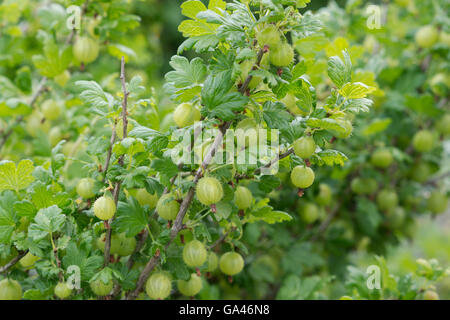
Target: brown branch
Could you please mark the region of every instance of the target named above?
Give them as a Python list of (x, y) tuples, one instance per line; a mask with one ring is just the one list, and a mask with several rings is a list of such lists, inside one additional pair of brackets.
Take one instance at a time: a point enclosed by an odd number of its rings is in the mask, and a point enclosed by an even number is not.
[(112, 153), (112, 149), (115, 142), (116, 136), (116, 128), (117, 122), (115, 121), (114, 123), (112, 132), (109, 146), (107, 156), (104, 167), (103, 168), (103, 172), (105, 175), (103, 182), (106, 180), (106, 174), (108, 170)]
[[(133, 259), (133, 255), (137, 254), (144, 246), (148, 238), (149, 234), (149, 233), (148, 229), (145, 229), (140, 238), (138, 242), (134, 251), (130, 257), (127, 263), (127, 267), (129, 271), (134, 265), (136, 261)], [(114, 287), (113, 291), (110, 296), (113, 298), (117, 298), (120, 292), (121, 288), (120, 284), (116, 284)], [(170, 183), (170, 184), (174, 184), (176, 177), (177, 179), (177, 175), (171, 178)], [(168, 193), (170, 188), (166, 187), (163, 192), (163, 195)], [(154, 214), (155, 216), (157, 215), (157, 211), (155, 208)]]
[(280, 160), (284, 159), (285, 158), (294, 153), (293, 147), (286, 152), (282, 154), (280, 154), (277, 158), (273, 160), (269, 163), (262, 167), (256, 169), (254, 173), (257, 174), (259, 174), (263, 168), (269, 168), (274, 164)]
[(0, 273), (3, 273), (7, 271), (12, 267), (22, 258), (27, 254), (29, 250), (24, 250), (26, 251), (18, 252), (20, 253), (9, 262), (2, 267), (0, 267)]
[[(125, 61), (122, 55), (121, 64), (121, 69), (120, 78), (122, 85), (123, 95), (122, 110), (123, 132), (123, 138), (127, 138), (127, 126), (128, 122), (127, 117), (127, 107), (128, 97), (129, 93), (126, 88), (125, 75)], [(105, 243), (104, 258), (104, 265), (107, 266), (110, 260), (111, 236), (112, 232), (110, 225), (114, 218), (114, 216), (108, 223), (108, 229), (106, 233)], [(117, 207), (118, 202), (119, 198), (121, 185), (121, 181), (117, 181), (114, 188), (113, 195), (114, 201)], [(124, 161), (124, 155), (121, 155), (118, 161), (119, 165), (123, 167)], [(115, 135), (115, 126), (114, 125), (111, 141)]]
[(432, 178), (425, 182), (425, 184), (430, 185), (436, 185), (437, 183), (437, 182), (450, 176), (450, 171), (449, 171)]
[[(255, 168), (254, 175), (257, 175), (261, 173), (262, 169), (266, 168), (270, 168), (272, 165), (281, 160), (285, 158), (294, 153), (294, 151), (292, 147), (291, 149), (290, 149), (284, 153), (280, 154), (278, 157), (267, 164), (263, 166), (256, 169)], [(243, 174), (241, 175), (236, 175), (236, 176), (238, 180), (250, 178), (249, 177), (247, 174)]]
[[(225, 132), (230, 128), (232, 121), (224, 122), (220, 127), (220, 131), (196, 173), (193, 182), (194, 186), (190, 188), (181, 205), (175, 221), (171, 229), (170, 238), (165, 247), (165, 251), (178, 234), (179, 231), (184, 227), (182, 222), (187, 212), (195, 193), (195, 187), (200, 179), (203, 175), (203, 171), (208, 167), (218, 149), (222, 145)], [(160, 258), (160, 254), (158, 251), (149, 261), (140, 275), (135, 290), (129, 293), (126, 297), (127, 300), (134, 300), (142, 290), (147, 279), (152, 271), (159, 262)], [(253, 76), (249, 75), (243, 85), (239, 89), (240, 94), (245, 94), (252, 77)], [(266, 50), (261, 49), (258, 54), (258, 57), (255, 66), (259, 66), (263, 56)]]
[(212, 244), (208, 247), (209, 250), (213, 249), (224, 241), (229, 234), (235, 230), (236, 230), (236, 227), (232, 227), (231, 229), (222, 235)]
[[(70, 44), (72, 41), (77, 31), (76, 32), (76, 28), (72, 28), (72, 30), (65, 42), (66, 44)], [(86, 0), (83, 5), (81, 12), (81, 16), (85, 15), (87, 11), (88, 3), (90, 1)], [(81, 17), (80, 18), (81, 20)]]
[[(216, 137), (202, 164), (197, 171), (194, 180), (194, 186), (190, 188), (181, 205), (175, 221), (171, 229), (169, 242), (165, 245), (165, 251), (177, 235), (179, 231), (182, 230), (183, 226), (182, 222), (193, 199), (195, 192), (195, 187), (200, 179), (203, 175), (203, 170), (207, 168), (223, 141), (224, 134), (231, 124), (231, 122), (225, 122), (220, 128), (220, 133)], [(130, 292), (125, 299), (132, 300), (136, 298), (142, 290), (145, 283), (151, 272), (160, 260), (160, 254), (158, 253), (151, 258), (140, 275), (135, 290)]]
[[(248, 75), (248, 76), (243, 84), (239, 89), (239, 91), (241, 94), (245, 94), (251, 81), (253, 78), (253, 76), (252, 75)], [(264, 49), (260, 49), (258, 53), (256, 62), (253, 68), (254, 69), (259, 67), (263, 57), (264, 53), (266, 53), (268, 49), (269, 48), (264, 47)]]

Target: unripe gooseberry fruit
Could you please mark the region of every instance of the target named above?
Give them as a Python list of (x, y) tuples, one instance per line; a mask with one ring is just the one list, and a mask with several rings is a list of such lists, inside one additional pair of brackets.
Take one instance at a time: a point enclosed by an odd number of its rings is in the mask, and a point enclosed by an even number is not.
[(311, 168), (302, 166), (299, 165), (294, 168), (291, 173), (291, 180), (294, 186), (298, 188), (304, 189), (309, 187), (313, 184), (315, 177), (314, 171)]
[(71, 295), (72, 291), (73, 290), (68, 287), (66, 282), (60, 282), (55, 286), (54, 291), (54, 293), (57, 297), (61, 299), (65, 299), (69, 297)]
[(430, 83), (430, 87), (434, 94), (440, 96), (446, 96), (447, 94), (448, 88), (450, 88), (450, 75), (446, 73), (438, 73), (431, 78)]
[(443, 44), (447, 46), (450, 46), (450, 33), (444, 32), (446, 31), (441, 30), (439, 37), (439, 41), (442, 45)]
[(197, 240), (192, 240), (184, 246), (182, 254), (183, 260), (186, 264), (187, 265), (191, 267), (198, 267), (204, 264), (207, 258), (207, 252), (204, 244), (201, 242)]
[(201, 278), (196, 274), (192, 273), (190, 278), (188, 281), (182, 280), (178, 280), (177, 285), (179, 291), (184, 295), (190, 297), (194, 296), (200, 292), (203, 286)]
[(223, 195), (223, 189), (221, 183), (216, 178), (212, 177), (204, 177), (199, 180), (196, 190), (197, 199), (203, 204), (207, 206), (218, 203), (222, 199)]
[(317, 146), (314, 140), (311, 136), (303, 136), (295, 141), (293, 145), (293, 147), (295, 154), (301, 158), (305, 159), (309, 159), (315, 152)]
[(173, 114), (173, 118), (178, 127), (182, 128), (188, 126), (193, 125), (195, 122), (200, 120), (201, 116), (200, 111), (191, 103), (182, 103), (176, 108)]
[(42, 132), (47, 133), (50, 129), (50, 123), (49, 121), (45, 121), (45, 117), (44, 116), (41, 112), (37, 111), (31, 114), (27, 119), (26, 125), (25, 126), (27, 131), (32, 137), (36, 137), (38, 135), (39, 131), (44, 131)]
[(21, 300), (22, 296), (22, 290), (21, 286), (18, 281), (6, 278), (0, 281), (0, 300)]
[(238, 123), (235, 128), (236, 140), (238, 148), (247, 147), (257, 145), (259, 137), (259, 128), (258, 124), (254, 118), (245, 118)]
[(239, 210), (244, 210), (250, 207), (252, 203), (253, 199), (253, 197), (251, 191), (247, 188), (242, 186), (238, 186), (234, 194), (234, 201)]
[(158, 272), (151, 275), (147, 280), (145, 289), (148, 296), (153, 299), (158, 300), (163, 300), (169, 296), (172, 290), (172, 286), (171, 279), (166, 274), (161, 272)]
[(347, 119), (343, 118), (339, 118), (335, 119), (337, 122), (339, 124), (345, 129), (341, 130), (329, 130), (335, 137), (340, 139), (344, 139), (348, 138), (352, 134), (353, 128), (351, 121)]
[(435, 214), (439, 214), (444, 212), (447, 208), (448, 204), (448, 200), (446, 195), (438, 191), (433, 191), (430, 196), (427, 202), (427, 206), (430, 211)]
[(76, 60), (85, 64), (92, 62), (98, 57), (99, 51), (99, 46), (97, 42), (91, 38), (87, 37), (78, 37), (75, 42), (73, 48), (73, 54)]
[(227, 252), (220, 257), (219, 264), (220, 270), (225, 274), (231, 276), (235, 275), (239, 273), (243, 270), (244, 264), (244, 260), (241, 255), (235, 252)]
[(427, 130), (422, 130), (418, 132), (414, 135), (413, 141), (413, 145), (415, 150), (419, 152), (427, 152), (433, 149), (434, 139), (432, 132), (431, 132)]
[(29, 252), (24, 256), (24, 257), (19, 260), (19, 264), (24, 268), (30, 268), (34, 266), (35, 262), (37, 262), (40, 258), (36, 256), (35, 256)]
[(114, 200), (110, 197), (106, 196), (102, 196), (95, 201), (94, 204), (93, 208), (95, 216), (102, 220), (108, 220), (112, 218), (115, 214), (116, 210), (116, 206)]
[(320, 205), (327, 206), (325, 205), (329, 205), (332, 199), (332, 191), (330, 187), (326, 184), (322, 183), (319, 186), (319, 192), (316, 198), (316, 202)]
[(61, 131), (59, 127), (54, 127), (49, 131), (48, 135), (48, 139), (52, 147), (56, 146), (57, 143), (61, 141), (62, 137), (62, 135)]
[(437, 29), (433, 26), (431, 25), (427, 25), (422, 27), (416, 32), (415, 36), (415, 40), (418, 46), (424, 48), (431, 48), (439, 39), (439, 33)]
[(387, 219), (390, 226), (394, 228), (398, 228), (401, 227), (406, 217), (406, 212), (404, 208), (399, 206), (394, 209), (390, 211), (388, 211), (387, 215)]
[(138, 189), (136, 193), (136, 199), (139, 203), (141, 206), (146, 205), (148, 205), (151, 209), (156, 207), (158, 200), (158, 196), (156, 192), (154, 193), (156, 194), (151, 194), (145, 189)]
[(424, 296), (424, 300), (439, 300), (439, 296), (436, 292), (431, 290), (427, 290), (426, 292), (425, 290)]
[(270, 47), (268, 48), (275, 49), (280, 44), (281, 40), (281, 35), (279, 30), (275, 25), (271, 24), (270, 24), (260, 31), (259, 30), (256, 34), (256, 38), (260, 46), (263, 47), (266, 45)]
[(436, 124), (436, 130), (441, 134), (445, 136), (448, 135), (450, 135), (450, 114), (445, 114)]
[(314, 223), (317, 220), (319, 216), (319, 208), (313, 203), (306, 203), (302, 208), (300, 214), (303, 221), (308, 224)]
[(286, 42), (279, 44), (277, 47), (272, 49), (269, 54), (270, 63), (278, 67), (286, 67), (290, 65), (293, 61), (294, 57), (294, 51), (290, 44)]
[(424, 162), (419, 162), (412, 167), (411, 173), (411, 177), (414, 181), (422, 183), (428, 180), (429, 178), (432, 174), (432, 169), (430, 165), (428, 163)]
[(159, 216), (166, 220), (174, 220), (177, 216), (180, 206), (180, 204), (175, 200), (173, 195), (169, 194), (165, 194), (161, 196), (161, 197), (158, 201), (156, 208), (157, 212), (158, 212)]
[(57, 101), (53, 100), (54, 99), (51, 99), (44, 101), (42, 105), (41, 106), (41, 110), (44, 116), (47, 120), (54, 120), (58, 119), (61, 114), (61, 108)]
[(390, 166), (391, 165), (393, 161), (393, 157), (389, 149), (385, 148), (380, 148), (376, 150), (375, 150), (371, 157), (371, 163), (376, 167), (382, 168), (386, 168)]
[(64, 71), (64, 72), (54, 77), (53, 79), (56, 83), (62, 87), (64, 87), (69, 79), (70, 79), (70, 72), (67, 70)]
[(95, 280), (91, 282), (90, 281), (90, 286), (93, 292), (98, 296), (105, 296), (109, 294), (112, 291), (113, 287), (113, 280), (111, 279), (106, 283), (105, 283), (99, 278)]
[(305, 116), (309, 114), (311, 112), (305, 112), (297, 106), (297, 99), (295, 95), (288, 92), (284, 98), (280, 100), (283, 104), (285, 104), (287, 108), (292, 114), (296, 115)]
[(119, 243), (118, 254), (123, 257), (131, 255), (134, 251), (136, 247), (136, 239), (133, 237), (128, 237), (123, 233), (119, 235)]
[(354, 179), (353, 179), (351, 183), (351, 190), (356, 194), (362, 195), (364, 194), (366, 195), (374, 193), (378, 188), (378, 184), (376, 180), (371, 178), (362, 178), (358, 177)]
[(216, 270), (218, 266), (219, 261), (218, 256), (212, 251), (208, 253), (207, 262), (206, 272), (212, 272)]
[[(115, 254), (119, 254), (121, 245), (121, 240), (118, 234), (112, 234), (111, 236), (110, 249), (110, 254), (114, 255)], [(105, 248), (106, 238), (106, 233), (103, 233), (96, 241), (96, 247), (103, 252), (104, 252)]]
[(398, 197), (395, 191), (386, 189), (382, 189), (377, 196), (376, 201), (379, 208), (383, 211), (389, 211), (397, 207), (398, 203)]
[(94, 188), (95, 180), (91, 178), (82, 178), (77, 185), (76, 190), (79, 196), (80, 196), (85, 199), (89, 199), (94, 197), (95, 195)]
[[(241, 83), (243, 84), (246, 80), (253, 67), (254, 67), (256, 62), (256, 58), (253, 59), (247, 60), (245, 60), (240, 63), (240, 72), (241, 70), (240, 79)], [(253, 75), (251, 80), (248, 86), (251, 90), (252, 89), (256, 88), (262, 81), (262, 77)]]

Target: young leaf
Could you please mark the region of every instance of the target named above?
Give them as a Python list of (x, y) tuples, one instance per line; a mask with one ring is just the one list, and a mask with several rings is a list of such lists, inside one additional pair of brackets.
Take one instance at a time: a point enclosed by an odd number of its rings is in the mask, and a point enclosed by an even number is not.
[(30, 160), (21, 160), (17, 167), (13, 162), (9, 161), (4, 161), (0, 162), (0, 192), (4, 190), (13, 190), (18, 191), (27, 188), (34, 180), (32, 173), (34, 169), (33, 162)]
[(39, 210), (34, 219), (34, 222), (30, 225), (29, 230), (29, 236), (34, 240), (39, 240), (44, 238), (48, 235), (55, 232), (60, 231), (64, 224), (66, 220), (66, 215), (62, 214), (62, 210), (55, 205), (41, 210)]
[(364, 98), (369, 94), (376, 90), (376, 88), (368, 86), (363, 83), (359, 82), (355, 82), (357, 83), (348, 83), (343, 86), (339, 91), (340, 94), (344, 97), (348, 99), (360, 99)]
[(287, 112), (285, 106), (280, 102), (274, 103), (268, 100), (263, 106), (263, 117), (269, 128), (275, 129), (282, 130), (288, 127), (290, 122), (293, 118), (289, 112)]
[(338, 88), (342, 87), (347, 83), (351, 81), (351, 76), (352, 66), (350, 58), (347, 52), (343, 50), (344, 61), (338, 56), (334, 56), (329, 59), (328, 64), (328, 74), (330, 78)]
[(145, 228), (148, 224), (148, 213), (141, 207), (136, 199), (130, 197), (127, 202), (119, 202), (117, 209), (116, 217), (113, 223), (113, 227), (119, 232), (125, 232), (128, 237), (134, 237)]

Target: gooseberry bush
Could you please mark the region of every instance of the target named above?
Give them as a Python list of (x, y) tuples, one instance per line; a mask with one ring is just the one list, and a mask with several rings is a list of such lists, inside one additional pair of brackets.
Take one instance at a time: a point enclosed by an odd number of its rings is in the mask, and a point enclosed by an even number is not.
[[(50, 5), (39, 2), (0, 3), (2, 26), (0, 48), (9, 47), (0, 63), (0, 179), (0, 299), (96, 299), (259, 298), (300, 299), (316, 298), (371, 299), (393, 298), (434, 300), (439, 297), (433, 284), (450, 273), (436, 260), (417, 260), (418, 270), (413, 274), (391, 276), (383, 258), (375, 260), (383, 268), (383, 289), (375, 293), (366, 287), (367, 276), (354, 266), (346, 269), (355, 250), (384, 255), (387, 246), (413, 235), (413, 223), (422, 212), (436, 215), (447, 210), (447, 192), (441, 185), (447, 173), (437, 171), (446, 158), (443, 143), (449, 133), (448, 80), (448, 22), (436, 6), (412, 0), (384, 7), (393, 16), (381, 30), (359, 28), (367, 18), (359, 1), (350, 1), (344, 10), (333, 3), (315, 13), (307, 10), (308, 0), (184, 1), (180, 7), (185, 18), (177, 28), (185, 38), (172, 58), (162, 89), (176, 107), (166, 111), (160, 91), (146, 87), (145, 62), (138, 55), (148, 49), (139, 35), (140, 21), (126, 1), (56, 1)], [(65, 6), (79, 5), (79, 28), (67, 29)], [(409, 32), (395, 24), (418, 26)], [(334, 292), (323, 292), (326, 285)]]

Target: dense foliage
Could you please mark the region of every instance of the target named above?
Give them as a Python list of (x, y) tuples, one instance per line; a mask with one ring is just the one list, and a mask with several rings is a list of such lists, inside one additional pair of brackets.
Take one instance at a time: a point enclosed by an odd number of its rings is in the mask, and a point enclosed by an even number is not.
[[(439, 299), (437, 287), (450, 275), (449, 257), (419, 258), (408, 271), (390, 272), (387, 259), (391, 248), (417, 235), (417, 222), (425, 216), (435, 219), (447, 210), (450, 111), (448, 101), (450, 86), (448, 1), (396, 1), (378, 6), (379, 27), (370, 28), (367, 6), (361, 1), (350, 1), (342, 8), (333, 3), (315, 12), (306, 10), (310, 0), (186, 1), (181, 4), (182, 21), (177, 29), (185, 38), (171, 62), (161, 87), (155, 68), (165, 55), (155, 40), (159, 25), (139, 18), (151, 16), (146, 1), (103, 1), (20, 1), (3, 1), (0, 5), (0, 184), (0, 299), (175, 299), (195, 296), (200, 299), (328, 299)], [(381, 286), (370, 287), (371, 271), (381, 276)], [(79, 29), (67, 28), (67, 21), (75, 21), (81, 16)], [(68, 6), (78, 6), (67, 14)], [(443, 287), (443, 298), (450, 293)], [(377, 268), (364, 270), (370, 264)]]

